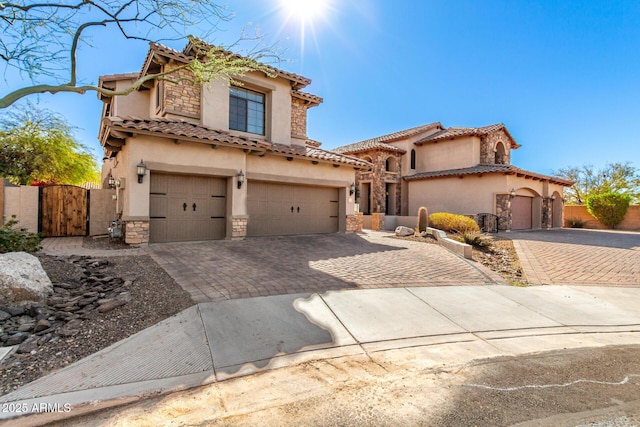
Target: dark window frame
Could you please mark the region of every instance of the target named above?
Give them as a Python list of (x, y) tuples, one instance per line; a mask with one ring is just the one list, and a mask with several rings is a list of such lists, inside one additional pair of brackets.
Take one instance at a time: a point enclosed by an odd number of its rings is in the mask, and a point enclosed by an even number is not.
[(260, 135), (266, 135), (266, 95), (263, 93), (244, 88), (240, 88), (236, 86), (231, 86), (229, 93), (229, 129)]
[(415, 170), (416, 168), (416, 153), (415, 149), (412, 149), (410, 153), (410, 169)]

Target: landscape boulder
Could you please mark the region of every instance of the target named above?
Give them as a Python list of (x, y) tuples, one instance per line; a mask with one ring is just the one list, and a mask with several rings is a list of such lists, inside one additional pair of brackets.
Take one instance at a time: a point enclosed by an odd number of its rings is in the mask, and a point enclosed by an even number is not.
[(416, 232), (411, 228), (404, 226), (398, 226), (395, 230), (395, 234), (400, 237), (413, 236)]
[(51, 281), (42, 267), (38, 258), (25, 252), (10, 252), (12, 253), (0, 254), (0, 306), (21, 301), (38, 301), (43, 302), (53, 291), (53, 286)]

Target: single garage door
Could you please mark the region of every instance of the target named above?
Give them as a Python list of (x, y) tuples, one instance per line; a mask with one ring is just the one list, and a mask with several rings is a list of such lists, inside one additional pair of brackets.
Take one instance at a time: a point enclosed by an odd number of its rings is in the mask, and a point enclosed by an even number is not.
[(533, 197), (517, 196), (511, 201), (512, 215), (512, 230), (517, 230), (532, 229), (532, 207)]
[(224, 239), (226, 234), (226, 178), (175, 175), (151, 173), (150, 190), (150, 242), (167, 242)]
[(338, 189), (334, 188), (260, 182), (249, 182), (248, 187), (248, 213), (250, 217), (247, 232), (249, 236), (267, 236), (328, 233), (334, 233), (338, 231)]

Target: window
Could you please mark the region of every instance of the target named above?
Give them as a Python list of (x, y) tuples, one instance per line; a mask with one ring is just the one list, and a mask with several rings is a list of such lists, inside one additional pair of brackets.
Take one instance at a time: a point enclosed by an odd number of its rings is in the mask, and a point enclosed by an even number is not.
[(163, 91), (163, 82), (159, 81), (156, 81), (156, 112), (157, 112), (161, 109), (162, 105)]
[(416, 170), (416, 153), (415, 149), (412, 149), (410, 153), (410, 169), (414, 170), (415, 168)]
[(502, 142), (498, 142), (496, 146), (495, 153), (494, 163), (497, 164), (505, 164), (507, 163), (507, 159), (506, 152), (504, 145)]
[(265, 98), (264, 94), (259, 93), (244, 89), (233, 87), (230, 90), (230, 96), (229, 107), (230, 111), (229, 118), (229, 128), (233, 130), (237, 130), (261, 135), (265, 135)]

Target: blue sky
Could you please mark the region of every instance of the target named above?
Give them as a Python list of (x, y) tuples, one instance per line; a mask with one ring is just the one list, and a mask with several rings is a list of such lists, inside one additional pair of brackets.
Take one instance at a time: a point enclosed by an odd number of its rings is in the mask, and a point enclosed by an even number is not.
[[(305, 20), (303, 41), (300, 20), (277, 0), (245, 0), (227, 2), (236, 17), (222, 26), (213, 43), (232, 43), (246, 24), (259, 27), (268, 42), (276, 42), (286, 50), (281, 68), (311, 78), (313, 82), (305, 90), (324, 98), (324, 103), (308, 111), (308, 137), (321, 141), (326, 149), (436, 121), (446, 126), (477, 127), (502, 122), (522, 147), (512, 154), (512, 163), (522, 168), (547, 174), (564, 166), (590, 164), (600, 167), (609, 162), (631, 161), (640, 168), (640, 137), (637, 129), (640, 124), (640, 1), (495, 1), (329, 0), (323, 12)], [(96, 83), (98, 75), (138, 71), (147, 51), (146, 43), (122, 41), (112, 30), (98, 29), (92, 33), (92, 47), (82, 47), (79, 58), (79, 74), (82, 81)], [(76, 137), (102, 157), (97, 137), (101, 106), (94, 92), (82, 96), (70, 94), (39, 95), (39, 105), (59, 112), (78, 128)], [(29, 83), (10, 73), (0, 93)], [(186, 40), (166, 44), (181, 50)]]

